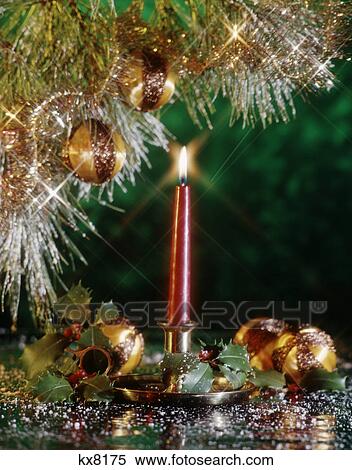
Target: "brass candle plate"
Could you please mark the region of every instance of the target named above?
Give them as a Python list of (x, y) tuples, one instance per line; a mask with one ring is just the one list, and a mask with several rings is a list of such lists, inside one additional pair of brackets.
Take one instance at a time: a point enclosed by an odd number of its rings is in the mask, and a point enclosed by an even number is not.
[(248, 400), (256, 389), (252, 384), (245, 384), (240, 390), (219, 390), (214, 392), (202, 393), (189, 393), (171, 392), (165, 391), (165, 385), (163, 384), (162, 377), (157, 375), (147, 375), (131, 374), (131, 375), (119, 377), (115, 382), (114, 387), (116, 398), (128, 402), (144, 404), (196, 407), (202, 406), (227, 405), (237, 403)]

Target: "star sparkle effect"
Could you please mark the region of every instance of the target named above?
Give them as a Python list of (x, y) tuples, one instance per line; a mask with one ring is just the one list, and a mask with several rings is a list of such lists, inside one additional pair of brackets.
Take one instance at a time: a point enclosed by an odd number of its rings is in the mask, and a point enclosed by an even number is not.
[[(199, 36), (196, 48), (202, 52), (204, 59), (202, 75), (196, 79), (191, 76), (187, 84), (183, 84), (183, 97), (194, 120), (201, 122), (202, 117), (209, 123), (211, 113), (215, 110), (214, 97), (222, 95), (228, 99), (232, 108), (231, 124), (242, 117), (244, 126), (253, 126), (259, 121), (265, 126), (278, 121), (288, 122), (295, 114), (294, 98), (298, 95), (305, 95), (309, 92), (331, 89), (334, 85), (333, 60), (342, 56), (343, 46), (352, 38), (347, 28), (351, 17), (351, 7), (340, 1), (325, 1), (313, 6), (311, 2), (301, 1), (284, 1), (279, 0), (255, 2), (244, 0), (225, 2), (218, 0), (210, 0), (203, 15), (195, 3), (196, 29), (207, 32)], [(210, 89), (213, 93), (211, 100), (208, 95)]]

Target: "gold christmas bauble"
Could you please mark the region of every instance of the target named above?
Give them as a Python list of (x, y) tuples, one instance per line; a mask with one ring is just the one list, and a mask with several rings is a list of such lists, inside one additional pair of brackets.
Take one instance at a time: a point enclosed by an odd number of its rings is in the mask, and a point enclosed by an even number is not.
[(281, 320), (279, 320), (267, 317), (260, 317), (249, 321), (240, 328), (233, 339), (233, 343), (239, 344), (242, 346), (246, 346), (250, 356), (250, 362), (251, 366), (261, 370), (273, 369), (272, 354), (277, 339), (288, 327), (286, 323)]
[(142, 333), (137, 330), (135, 326), (130, 323), (127, 319), (123, 318), (112, 324), (102, 325), (101, 328), (102, 333), (107, 337), (112, 345), (115, 356), (115, 365), (109, 374), (110, 378), (115, 376), (127, 374), (133, 371), (139, 364), (142, 358), (144, 350), (144, 341)]
[(272, 357), (275, 369), (286, 374), (295, 382), (299, 384), (305, 373), (312, 369), (319, 368), (323, 368), (330, 372), (336, 368), (336, 352), (333, 340), (328, 334), (316, 327), (310, 326), (306, 326), (299, 329), (297, 333), (286, 332), (280, 336), (276, 342)]
[(176, 75), (171, 69), (167, 60), (158, 53), (148, 50), (144, 50), (141, 52), (132, 52), (121, 78), (121, 85), (122, 91), (129, 103), (138, 110), (146, 112), (156, 110), (169, 102), (175, 90), (176, 79)]
[(90, 119), (82, 123), (72, 131), (63, 153), (65, 162), (76, 174), (78, 178), (86, 182), (96, 184), (102, 184), (112, 179), (123, 167), (126, 157), (126, 149), (125, 144), (121, 136), (116, 132), (111, 131), (111, 129), (98, 120)]

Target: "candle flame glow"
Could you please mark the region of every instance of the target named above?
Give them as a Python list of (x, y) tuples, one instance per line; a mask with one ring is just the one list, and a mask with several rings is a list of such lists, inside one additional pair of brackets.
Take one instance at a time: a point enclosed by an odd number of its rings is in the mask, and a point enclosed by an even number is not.
[(187, 162), (188, 158), (187, 147), (183, 146), (180, 152), (179, 163), (179, 179), (181, 184), (186, 184), (187, 182)]

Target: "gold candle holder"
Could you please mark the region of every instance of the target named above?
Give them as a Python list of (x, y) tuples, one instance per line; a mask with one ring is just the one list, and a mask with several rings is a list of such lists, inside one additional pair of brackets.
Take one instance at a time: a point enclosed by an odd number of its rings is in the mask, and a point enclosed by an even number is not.
[[(162, 322), (158, 324), (164, 330), (164, 348), (165, 354), (184, 354), (192, 352), (192, 330), (196, 327), (196, 323), (192, 321), (175, 326), (171, 325), (167, 322)], [(174, 383), (174, 371), (171, 369), (165, 369), (162, 373), (162, 379), (169, 392), (181, 392), (181, 383)]]
[(162, 322), (158, 324), (164, 330), (164, 348), (165, 352), (170, 353), (184, 353), (191, 352), (192, 344), (192, 332), (196, 326), (196, 322), (190, 322), (186, 323), (176, 326), (171, 325), (167, 322)]
[[(249, 384), (244, 385), (240, 390), (228, 390), (228, 383), (217, 383), (216, 391), (205, 393), (186, 393), (181, 391), (178, 384), (172, 384), (172, 370), (165, 370), (162, 374), (148, 375), (131, 374), (118, 377), (115, 383), (115, 393), (118, 398), (128, 402), (139, 403), (145, 403), (162, 406), (164, 405), (192, 407), (196, 407), (212, 405), (220, 405), (238, 403), (249, 399), (256, 389), (253, 385)], [(164, 347), (165, 353), (191, 353), (192, 339), (192, 333), (197, 324), (193, 322), (185, 323), (177, 326), (173, 326), (166, 322), (163, 322), (159, 324), (164, 332)]]

